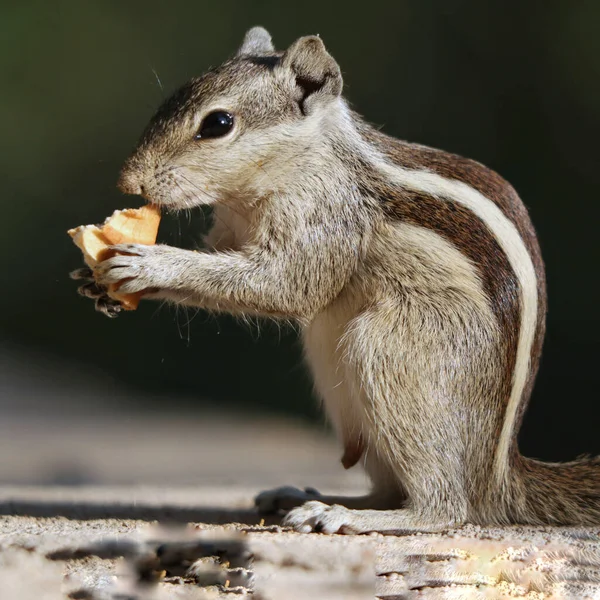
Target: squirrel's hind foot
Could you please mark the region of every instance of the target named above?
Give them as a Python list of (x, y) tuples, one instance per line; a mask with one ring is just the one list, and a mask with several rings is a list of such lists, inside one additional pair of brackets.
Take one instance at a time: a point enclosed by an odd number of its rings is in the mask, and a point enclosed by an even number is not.
[(428, 522), (412, 510), (408, 509), (384, 510), (363, 510), (349, 509), (340, 505), (327, 505), (318, 501), (310, 501), (290, 511), (283, 521), (283, 526), (289, 526), (301, 533), (318, 532), (330, 534), (355, 534), (377, 532), (390, 535), (400, 535), (404, 534), (440, 532), (457, 525), (447, 522)]

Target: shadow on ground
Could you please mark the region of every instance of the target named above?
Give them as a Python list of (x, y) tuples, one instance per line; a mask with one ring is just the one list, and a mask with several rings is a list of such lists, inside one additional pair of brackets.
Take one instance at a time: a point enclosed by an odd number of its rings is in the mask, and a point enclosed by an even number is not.
[(37, 501), (19, 500), (17, 501), (0, 501), (0, 515), (42, 518), (62, 517), (74, 520), (121, 519), (128, 520), (169, 522), (176, 523), (202, 523), (216, 525), (222, 525), (230, 523), (241, 523), (249, 525), (272, 525), (279, 524), (280, 516), (261, 516), (255, 509), (231, 509), (212, 506), (183, 507), (172, 504), (156, 505), (137, 502), (128, 503), (80, 501), (76, 502), (62, 501)]

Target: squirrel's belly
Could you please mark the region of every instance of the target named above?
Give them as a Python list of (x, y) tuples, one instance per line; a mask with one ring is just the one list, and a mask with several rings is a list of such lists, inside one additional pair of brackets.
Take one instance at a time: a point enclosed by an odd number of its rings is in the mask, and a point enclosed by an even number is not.
[(344, 292), (337, 300), (324, 311), (316, 316), (313, 320), (302, 332), (302, 338), (305, 357), (311, 371), (316, 391), (323, 402), (327, 414), (344, 448), (342, 462), (345, 468), (349, 468), (359, 461), (364, 450), (363, 438), (364, 422), (364, 407), (360, 399), (359, 390), (354, 389), (355, 379), (351, 373), (353, 366), (347, 363), (346, 350), (344, 340), (352, 321), (360, 311), (360, 299)]

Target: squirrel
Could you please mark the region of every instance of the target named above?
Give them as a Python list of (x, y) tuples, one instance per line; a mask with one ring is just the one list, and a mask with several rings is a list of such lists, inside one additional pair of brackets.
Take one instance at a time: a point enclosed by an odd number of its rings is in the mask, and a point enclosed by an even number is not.
[[(201, 252), (166, 246), (118, 245), (118, 254), (96, 265), (93, 281), (82, 286), (83, 294), (97, 298), (97, 308), (113, 316), (119, 307), (103, 293), (104, 286), (120, 281), (122, 293), (146, 292), (148, 298), (235, 314), (287, 319), (298, 323), (306, 359), (327, 413), (344, 448), (342, 462), (347, 469), (361, 461), (373, 485), (370, 494), (355, 498), (324, 496), (314, 490), (285, 487), (257, 495), (256, 504), (262, 512), (288, 510), (284, 523), (298, 530), (348, 533), (438, 531), (463, 524), (496, 525), (517, 524), (600, 525), (600, 457), (582, 457), (570, 463), (544, 463), (519, 455), (516, 438), (537, 372), (545, 328), (546, 300), (544, 264), (527, 210), (511, 185), (493, 171), (470, 159), (392, 138), (365, 122), (343, 98), (341, 69), (317, 35), (298, 38), (286, 51), (276, 51), (266, 29), (250, 28), (236, 56), (183, 86), (158, 109), (122, 170), (118, 186), (124, 193), (140, 195), (153, 204), (176, 210), (211, 204), (215, 220)], [(75, 277), (90, 278), (90, 270), (79, 270)]]

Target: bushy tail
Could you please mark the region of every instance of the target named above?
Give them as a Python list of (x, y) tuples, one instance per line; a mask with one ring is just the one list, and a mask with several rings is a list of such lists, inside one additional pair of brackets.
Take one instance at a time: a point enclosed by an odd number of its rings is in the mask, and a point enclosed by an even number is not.
[(569, 463), (546, 463), (523, 457), (518, 458), (519, 468), (513, 470), (518, 479), (514, 482), (511, 512), (511, 520), (522, 523), (581, 526), (600, 526), (600, 457), (589, 457), (585, 456)]

